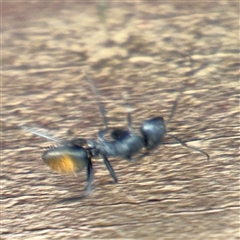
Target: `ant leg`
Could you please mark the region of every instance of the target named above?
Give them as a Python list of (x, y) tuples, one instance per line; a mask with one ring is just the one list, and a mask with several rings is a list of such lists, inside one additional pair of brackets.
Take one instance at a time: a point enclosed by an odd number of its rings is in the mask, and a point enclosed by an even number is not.
[(181, 145), (186, 147), (190, 149), (192, 149), (199, 152), (203, 154), (207, 157), (207, 161), (209, 161), (210, 157), (207, 153), (200, 149), (195, 147), (189, 146), (187, 144), (177, 137), (168, 133), (167, 133), (169, 136), (178, 141)]
[(105, 155), (101, 154), (102, 157), (104, 161), (104, 163), (106, 166), (111, 176), (114, 180), (115, 183), (119, 182), (118, 181), (117, 177), (110, 163)]
[(106, 129), (108, 129), (108, 124), (106, 116), (106, 111), (103, 105), (100, 100), (100, 95), (98, 90), (95, 86), (92, 79), (84, 72), (89, 84), (91, 88), (93, 93), (94, 93), (95, 99), (98, 105), (100, 113), (101, 114), (103, 123)]
[(127, 110), (127, 123), (129, 131), (133, 131), (132, 126), (132, 118), (131, 113), (132, 111), (130, 103), (128, 101), (128, 92), (123, 92), (122, 95), (125, 100), (125, 106)]
[(170, 116), (169, 115), (168, 119), (166, 123), (169, 123), (171, 120), (176, 111), (179, 100), (183, 93), (183, 91), (180, 91), (180, 93), (176, 99), (173, 105)]
[(87, 182), (86, 193), (84, 194), (89, 195), (92, 189), (93, 174), (93, 170), (91, 158), (88, 158), (87, 171)]
[(127, 120), (128, 128), (131, 132), (132, 128), (132, 119), (131, 114), (129, 111), (127, 114)]

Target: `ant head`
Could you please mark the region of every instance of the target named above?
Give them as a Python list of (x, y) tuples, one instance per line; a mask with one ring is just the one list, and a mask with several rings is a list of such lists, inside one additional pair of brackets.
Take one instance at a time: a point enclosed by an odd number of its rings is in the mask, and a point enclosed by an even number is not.
[(149, 150), (156, 148), (157, 146), (161, 144), (166, 133), (166, 129), (164, 121), (165, 120), (161, 117), (156, 117), (152, 118), (143, 122), (141, 127), (140, 130), (140, 131), (144, 138), (145, 143), (145, 147)]

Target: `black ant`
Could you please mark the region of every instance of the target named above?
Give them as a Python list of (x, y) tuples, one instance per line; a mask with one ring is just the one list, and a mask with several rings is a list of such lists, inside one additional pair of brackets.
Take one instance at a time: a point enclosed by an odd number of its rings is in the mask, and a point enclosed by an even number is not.
[[(189, 146), (176, 136), (167, 133), (165, 123), (163, 117), (155, 117), (144, 121), (140, 127), (139, 134), (135, 134), (132, 127), (132, 120), (130, 112), (127, 113), (127, 121), (128, 129), (113, 129), (110, 134), (112, 139), (110, 142), (105, 138), (105, 134), (109, 131), (107, 120), (105, 114), (105, 109), (101, 103), (100, 100), (99, 94), (91, 79), (85, 74), (94, 94), (104, 123), (105, 129), (98, 131), (98, 141), (92, 140), (86, 140), (78, 138), (68, 142), (63, 142), (34, 130), (24, 127), (22, 128), (34, 134), (56, 142), (60, 144), (60, 146), (49, 149), (42, 156), (43, 162), (51, 168), (51, 169), (60, 173), (73, 173), (81, 171), (86, 167), (87, 169), (87, 182), (86, 193), (88, 194), (91, 190), (93, 178), (92, 157), (101, 156), (107, 168), (115, 183), (119, 182), (116, 175), (107, 157), (121, 157), (128, 160), (132, 160), (132, 156), (145, 150), (145, 152), (140, 155), (138, 159), (139, 160), (148, 155), (151, 150), (156, 149), (159, 145), (163, 143), (163, 140), (166, 134), (178, 141), (181, 145), (203, 153), (209, 161), (209, 155), (203, 151), (197, 148)], [(168, 122), (172, 117), (176, 107), (178, 99), (174, 105), (170, 116)]]

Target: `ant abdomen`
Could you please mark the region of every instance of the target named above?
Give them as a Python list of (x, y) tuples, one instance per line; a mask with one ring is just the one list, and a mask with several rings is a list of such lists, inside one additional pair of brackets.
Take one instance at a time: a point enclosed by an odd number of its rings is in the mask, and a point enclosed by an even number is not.
[(61, 147), (52, 148), (46, 151), (42, 156), (42, 158), (43, 162), (53, 170), (59, 173), (70, 174), (71, 174), (82, 171), (88, 164), (88, 156), (87, 151), (83, 148), (79, 146), (59, 146)]
[(144, 143), (145, 147), (147, 150), (151, 150), (155, 148), (160, 145), (163, 141), (164, 137), (166, 134), (166, 127), (164, 121), (165, 120), (161, 117), (156, 117), (152, 118), (143, 122), (141, 127), (140, 130), (141, 133), (144, 138)]

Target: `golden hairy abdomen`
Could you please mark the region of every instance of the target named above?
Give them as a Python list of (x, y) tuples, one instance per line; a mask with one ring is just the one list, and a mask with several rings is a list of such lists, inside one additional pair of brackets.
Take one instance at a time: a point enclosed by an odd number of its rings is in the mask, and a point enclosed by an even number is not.
[(63, 146), (65, 147), (59, 147), (48, 150), (43, 154), (42, 158), (44, 163), (47, 165), (54, 171), (65, 174), (73, 174), (73, 173), (81, 171), (86, 167), (88, 159), (87, 154), (83, 148), (73, 147)]

